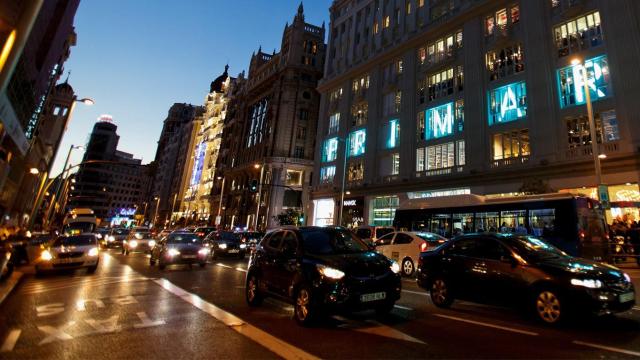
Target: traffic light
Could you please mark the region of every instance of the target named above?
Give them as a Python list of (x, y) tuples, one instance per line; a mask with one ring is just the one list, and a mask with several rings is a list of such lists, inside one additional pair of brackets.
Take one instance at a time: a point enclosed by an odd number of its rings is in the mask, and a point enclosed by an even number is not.
[(254, 192), (254, 193), (258, 191), (258, 180), (253, 179), (255, 180), (251, 180), (249, 187), (250, 192)]

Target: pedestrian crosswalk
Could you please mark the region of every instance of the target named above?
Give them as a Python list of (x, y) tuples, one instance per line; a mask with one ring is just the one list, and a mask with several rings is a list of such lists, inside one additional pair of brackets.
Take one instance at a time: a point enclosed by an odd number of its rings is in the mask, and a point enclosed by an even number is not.
[(138, 275), (128, 276), (106, 276), (84, 277), (74, 277), (62, 279), (52, 279), (49, 281), (45, 279), (31, 281), (23, 285), (19, 290), (22, 294), (33, 295), (53, 291), (74, 288), (98, 287), (111, 284), (123, 283), (150, 280), (147, 277)]

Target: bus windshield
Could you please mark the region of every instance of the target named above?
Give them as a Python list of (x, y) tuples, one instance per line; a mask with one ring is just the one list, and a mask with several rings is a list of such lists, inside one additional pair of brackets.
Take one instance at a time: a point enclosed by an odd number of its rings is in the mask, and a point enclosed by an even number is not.
[(77, 235), (85, 233), (90, 233), (94, 232), (95, 228), (95, 224), (91, 222), (72, 222), (74, 223), (69, 223), (64, 226), (63, 233), (70, 235)]

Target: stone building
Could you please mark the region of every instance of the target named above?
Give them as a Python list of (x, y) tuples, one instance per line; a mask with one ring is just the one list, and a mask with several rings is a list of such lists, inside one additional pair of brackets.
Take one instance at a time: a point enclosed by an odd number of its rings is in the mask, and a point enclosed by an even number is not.
[(212, 209), (221, 215), (220, 221), (227, 227), (267, 228), (276, 225), (275, 216), (289, 208), (304, 212), (303, 205), (309, 197), (308, 191), (313, 164), (315, 133), (320, 98), (316, 88), (324, 67), (325, 49), (324, 41), (325, 29), (305, 22), (303, 8), (301, 4), (292, 24), (285, 25), (280, 52), (266, 53), (260, 49), (252, 55), (248, 75), (238, 92), (234, 110), (230, 111), (224, 125), (222, 152), (227, 152), (219, 159), (216, 171), (221, 178), (214, 188)]
[[(597, 125), (597, 141), (603, 174), (602, 183), (607, 184), (612, 204), (608, 219), (626, 213), (638, 219), (640, 147), (640, 104), (637, 100), (640, 74), (635, 68), (640, 56), (639, 25), (640, 3), (632, 0), (544, 0), (536, 1), (468, 0), (334, 0), (331, 9), (330, 39), (324, 79), (319, 88), (322, 99), (316, 146), (312, 224), (336, 224), (340, 208), (349, 209), (351, 216), (344, 218), (344, 225), (371, 224), (390, 225), (396, 209), (404, 199), (462, 194), (499, 195), (522, 192), (529, 182), (539, 182), (556, 191), (581, 192), (595, 197), (596, 179), (586, 107), (582, 71), (585, 67)], [(346, 183), (344, 204), (340, 204), (343, 177)]]

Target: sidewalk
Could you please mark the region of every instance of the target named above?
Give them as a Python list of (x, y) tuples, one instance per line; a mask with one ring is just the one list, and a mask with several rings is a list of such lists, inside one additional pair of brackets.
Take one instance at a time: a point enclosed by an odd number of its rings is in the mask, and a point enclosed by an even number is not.
[(11, 292), (18, 284), (23, 277), (23, 273), (19, 271), (14, 271), (10, 278), (0, 283), (0, 306)]

